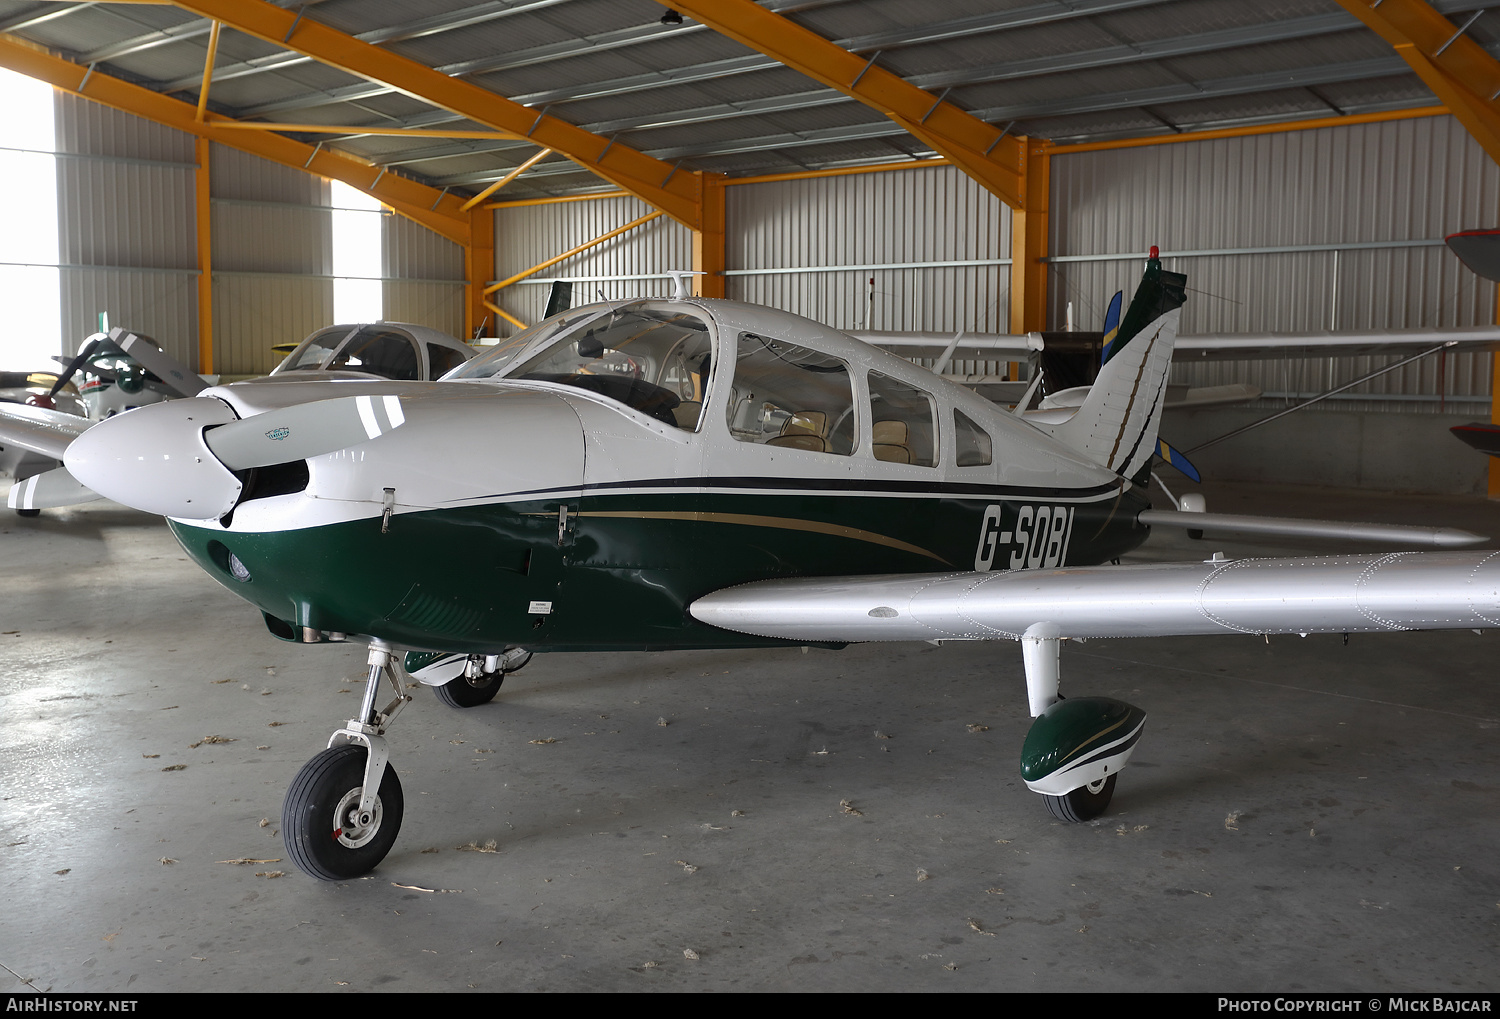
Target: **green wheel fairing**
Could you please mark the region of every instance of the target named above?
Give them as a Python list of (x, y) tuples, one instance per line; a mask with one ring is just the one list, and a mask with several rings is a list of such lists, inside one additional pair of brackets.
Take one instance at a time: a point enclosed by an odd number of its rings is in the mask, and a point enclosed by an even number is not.
[[(733, 585), (774, 577), (953, 572), (973, 569), (986, 525), (993, 541), (1010, 534), (993, 567), (1007, 566), (1047, 547), (1047, 533), (1025, 530), (1026, 517), (1059, 521), (1051, 539), (1069, 563), (1094, 563), (1118, 556), (1139, 544), (1149, 532), (1134, 519), (1146, 500), (1131, 491), (1093, 503), (844, 494), (644, 493), (595, 494), (570, 502), (568, 525), (558, 544), (559, 501), (499, 504), (398, 514), (383, 535), (379, 516), (310, 528), (271, 532), (237, 532), (171, 520), (171, 530), (196, 562), (229, 590), (291, 626), (376, 636), (406, 647), (486, 654), (512, 644), (543, 650), (745, 647), (790, 643), (719, 630), (691, 619), (686, 607), (705, 594)], [(249, 580), (234, 579), (209, 544), (227, 547), (249, 572)], [(532, 602), (552, 602), (551, 613), (531, 613)]]
[(1130, 704), (1109, 698), (1092, 697), (1056, 701), (1034, 720), (1024, 741), (1021, 758), (1021, 775), (1029, 785), (1072, 773), (1080, 777), (1060, 784), (1069, 787), (1078, 787), (1117, 772), (1121, 757), (1127, 759), (1146, 717), (1145, 712)]

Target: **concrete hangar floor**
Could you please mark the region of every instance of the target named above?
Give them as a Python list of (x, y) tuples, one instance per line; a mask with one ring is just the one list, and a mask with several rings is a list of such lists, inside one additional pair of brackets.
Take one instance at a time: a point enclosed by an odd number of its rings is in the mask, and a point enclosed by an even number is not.
[[(0, 523), (5, 606), (0, 644), (0, 966), (5, 991), (894, 990), (1493, 991), (1500, 989), (1500, 686), (1494, 678), (1498, 633), (1457, 632), (1292, 638), (1218, 637), (1099, 641), (1064, 648), (1064, 691), (1124, 697), (1151, 712), (1145, 735), (1105, 817), (1085, 826), (1057, 823), (1019, 780), (1016, 761), (1028, 723), (1019, 651), (1011, 644), (870, 645), (828, 650), (537, 656), (489, 706), (457, 712), (423, 692), (392, 728), (392, 754), (408, 799), (401, 839), (373, 876), (335, 885), (304, 877), (286, 861), (277, 828), (288, 781), (353, 710), (364, 660), (359, 648), (277, 643), (253, 612), (185, 560), (158, 519), (99, 503)], [(1500, 538), (1500, 506), (1488, 502), (1225, 485), (1208, 489), (1211, 509), (1458, 526)], [(1188, 538), (1159, 531), (1137, 557), (1161, 560), (1309, 552), (1314, 546)]]

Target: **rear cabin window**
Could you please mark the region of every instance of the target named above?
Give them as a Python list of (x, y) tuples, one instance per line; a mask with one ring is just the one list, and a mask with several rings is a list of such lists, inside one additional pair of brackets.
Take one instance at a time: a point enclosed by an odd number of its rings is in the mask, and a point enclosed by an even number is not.
[(937, 430), (934, 400), (928, 393), (914, 386), (872, 371), (869, 376), (873, 451), (876, 458), (884, 461), (934, 467), (937, 463)]
[(987, 466), (993, 464), (993, 444), (990, 435), (961, 411), (954, 409), (954, 443), (956, 451), (956, 467)]
[(745, 331), (737, 338), (732, 391), (726, 414), (731, 434), (739, 441), (846, 456), (851, 455), (855, 446), (852, 380), (848, 365), (839, 358), (795, 344)]

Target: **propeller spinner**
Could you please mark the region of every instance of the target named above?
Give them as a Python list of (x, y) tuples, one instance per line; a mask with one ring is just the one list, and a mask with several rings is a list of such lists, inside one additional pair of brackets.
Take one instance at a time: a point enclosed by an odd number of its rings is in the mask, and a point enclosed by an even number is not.
[(314, 457), (377, 437), (405, 423), (399, 397), (361, 395), (297, 405), (238, 420), (230, 405), (213, 398), (186, 399), (142, 407), (93, 426), (69, 445), (64, 458), (68, 472), (81, 484), (110, 499), (147, 512), (188, 519), (217, 519), (232, 510), (244, 486), (234, 472)]

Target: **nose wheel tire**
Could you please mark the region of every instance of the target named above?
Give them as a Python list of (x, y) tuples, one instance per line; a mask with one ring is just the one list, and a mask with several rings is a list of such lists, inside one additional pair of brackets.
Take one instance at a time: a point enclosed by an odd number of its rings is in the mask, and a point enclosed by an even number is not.
[(1086, 822), (1103, 814), (1109, 805), (1118, 775), (1112, 774), (1106, 778), (1071, 791), (1061, 796), (1044, 795), (1047, 806), (1052, 815), (1058, 819), (1069, 822)]
[(465, 708), (477, 706), (490, 702), (496, 697), (504, 681), (505, 673), (497, 670), (472, 680), (462, 675), (441, 686), (435, 687), (434, 691), (438, 699), (452, 708)]
[(289, 786), (282, 812), (283, 838), (288, 855), (301, 871), (323, 880), (341, 880), (361, 876), (376, 867), (388, 853), (399, 833), (404, 807), (401, 785), (395, 770), (387, 763), (377, 796), (369, 811), (362, 815), (359, 810), (367, 752), (364, 746), (344, 744), (323, 751), (306, 763)]

